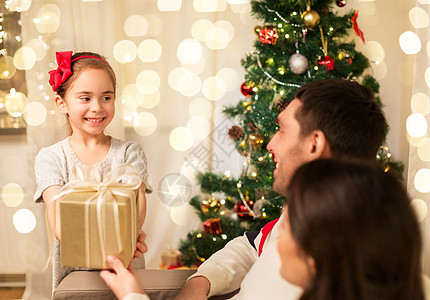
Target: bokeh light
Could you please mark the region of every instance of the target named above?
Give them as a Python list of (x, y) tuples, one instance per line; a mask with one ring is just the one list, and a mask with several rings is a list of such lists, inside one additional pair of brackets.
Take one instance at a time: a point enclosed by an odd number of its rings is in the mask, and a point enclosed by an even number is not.
[(226, 91), (226, 87), (224, 81), (219, 78), (215, 76), (211, 76), (204, 81), (202, 89), (203, 95), (208, 99), (214, 101), (216, 101), (220, 99), (225, 95)]
[(192, 64), (182, 64), (182, 66), (186, 68), (189, 71), (196, 74), (201, 74), (206, 68), (206, 61), (204, 57), (204, 55), (202, 55), (202, 57), (196, 62)]
[(420, 137), (426, 134), (428, 125), (426, 120), (424, 116), (420, 114), (416, 113), (412, 113), (412, 114), (408, 116), (406, 123), (406, 128), (409, 135), (413, 137)]
[(124, 31), (128, 37), (139, 37), (143, 36), (147, 33), (148, 29), (148, 22), (143, 15), (130, 15), (126, 20), (124, 23)]
[(123, 88), (121, 95), (121, 97), (124, 96), (129, 96), (133, 98), (138, 106), (142, 104), (144, 102), (145, 94), (143, 94), (141, 90), (138, 88), (136, 84), (129, 84)]
[(135, 99), (135, 98), (130, 95), (126, 94), (122, 94), (116, 99), (116, 103), (120, 104), (120, 112), (119, 116), (122, 118), (130, 121), (133, 115), (136, 111), (138, 105)]
[(180, 93), (186, 96), (193, 96), (197, 94), (200, 90), (202, 84), (200, 78), (195, 74), (191, 72), (186, 72), (181, 75), (178, 79), (177, 83), (179, 90)]
[(425, 139), (425, 136), (417, 137), (413, 137), (408, 134), (406, 136), (408, 141), (411, 146), (418, 147), (422, 144), (424, 139)]
[(9, 94), (7, 94), (5, 103), (6, 109), (7, 112), (13, 117), (21, 117), (24, 112), (28, 103), (28, 99), (27, 98), (24, 94), (20, 92), (16, 92), (15, 89), (12, 88)]
[(131, 62), (136, 58), (137, 54), (137, 48), (135, 44), (132, 41), (128, 40), (121, 40), (115, 44), (113, 53), (116, 60), (121, 63), (127, 63)]
[(12, 78), (15, 74), (16, 72), (16, 68), (14, 64), (13, 59), (11, 56), (3, 56), (1, 57), (0, 58), (0, 79), (8, 79)]
[(416, 28), (425, 28), (429, 26), (429, 16), (427, 12), (422, 8), (418, 7), (415, 7), (409, 10), (409, 19), (412, 26)]
[(179, 67), (174, 69), (169, 73), (168, 78), (168, 82), (171, 88), (177, 91), (180, 91), (184, 89), (179, 85), (179, 79), (185, 74), (189, 73), (188, 69), (187, 69), (183, 67)]
[(151, 39), (147, 39), (140, 43), (138, 47), (138, 55), (141, 61), (144, 62), (155, 62), (159, 60), (161, 56), (162, 52), (162, 48), (158, 41)]
[(36, 225), (36, 219), (32, 211), (28, 209), (21, 209), (14, 213), (13, 218), (13, 223), (16, 230), (21, 233), (29, 233), (34, 230), (34, 229)]
[(160, 102), (161, 97), (160, 92), (161, 91), (157, 91), (151, 94), (145, 94), (144, 97), (143, 102), (139, 105), (142, 107), (146, 109), (151, 109), (157, 106)]
[(177, 51), (177, 56), (180, 62), (184, 64), (189, 64), (196, 63), (201, 58), (202, 54), (202, 47), (200, 43), (196, 40), (194, 39), (184, 39), (179, 45)]
[(411, 31), (407, 31), (403, 33), (402, 33), (399, 38), (399, 43), (402, 50), (405, 54), (414, 54), (418, 53), (421, 49), (421, 42), (417, 34)]
[(199, 41), (205, 41), (207, 34), (212, 28), (214, 26), (212, 22), (210, 20), (204, 19), (200, 19), (196, 21), (195, 21), (192, 26), (191, 31), (193, 38)]
[(207, 33), (205, 39), (206, 46), (210, 49), (215, 50), (225, 49), (228, 45), (231, 39), (229, 34), (225, 29), (221, 27), (213, 26)]
[(1, 190), (1, 194), (3, 201), (4, 204), (9, 207), (16, 207), (20, 205), (23, 202), (24, 198), (24, 194), (23, 190), (21, 186), (15, 183), (9, 183), (5, 185), (4, 185)]
[(228, 40), (230, 41), (234, 38), (235, 32), (234, 26), (228, 21), (224, 20), (219, 20), (214, 23), (215, 28), (216, 27), (222, 29), (226, 32), (228, 36)]
[(15, 53), (13, 58), (15, 67), (20, 70), (27, 70), (31, 69), (34, 65), (36, 61), (36, 55), (32, 48), (27, 47), (23, 47), (19, 48)]
[(193, 3), (194, 8), (196, 12), (216, 12), (218, 8), (219, 2), (218, 0), (194, 0)]
[(235, 89), (239, 86), (239, 76), (237, 72), (232, 68), (223, 68), (217, 72), (216, 77), (222, 80), (223, 80), (224, 83), (226, 87), (226, 91), (231, 91)]
[[(417, 148), (417, 153), (419, 158), (423, 161), (430, 161), (430, 138), (423, 138), (420, 142)], [(429, 184), (430, 186), (430, 181)]]
[(195, 215), (193, 208), (188, 204), (186, 203), (183, 205), (175, 207), (171, 207), (170, 212), (170, 216), (173, 222), (178, 225), (183, 226), (187, 225), (194, 218), (191, 218)]
[(428, 209), (426, 202), (420, 199), (413, 199), (411, 202), (411, 206), (412, 206), (415, 212), (418, 222), (422, 222), (427, 217)]
[(38, 17), (32, 20), (36, 24), (36, 29), (41, 33), (53, 33), (57, 31), (59, 27), (61, 16), (61, 12), (60, 8), (56, 5), (52, 3), (45, 5), (38, 11)]
[(376, 80), (381, 80), (385, 78), (388, 72), (387, 64), (383, 61), (380, 61), (380, 62), (373, 64), (372, 63), (373, 76), (374, 76)]
[(423, 93), (417, 93), (412, 96), (411, 103), (411, 111), (414, 113), (418, 113), (423, 115), (427, 115), (429, 112), (429, 98), (427, 94)]
[(159, 74), (152, 70), (145, 70), (141, 72), (137, 76), (136, 80), (136, 84), (140, 91), (145, 94), (151, 94), (157, 91), (160, 87), (161, 80)]
[(28, 125), (33, 126), (38, 126), (42, 124), (46, 120), (47, 112), (45, 107), (42, 103), (38, 102), (32, 102), (27, 105), (24, 115), (24, 119)]
[(178, 127), (174, 129), (170, 132), (169, 138), (169, 142), (173, 149), (177, 150), (178, 151), (185, 151), (189, 149), (193, 144), (194, 140), (193, 141), (193, 136), (191, 132), (188, 128), (184, 127)]
[(370, 61), (376, 62), (380, 62), (384, 60), (385, 56), (385, 52), (383, 47), (379, 42), (375, 41), (368, 41), (363, 47), (363, 53), (367, 56)]
[(32, 1), (30, 0), (8, 0), (10, 1), (6, 1), (8, 6), (9, 11), (13, 11), (20, 12), (26, 11), (30, 8)]
[(31, 48), (34, 52), (36, 56), (36, 60), (39, 61), (43, 60), (45, 58), (47, 51), (49, 47), (41, 38), (34, 38), (36, 39), (31, 39), (27, 44), (26, 42), (26, 47), (27, 47)]
[(157, 5), (159, 10), (162, 11), (179, 11), (181, 8), (182, 4), (182, 0), (157, 0)]
[(136, 132), (140, 135), (144, 136), (148, 136), (155, 132), (157, 128), (158, 123), (156, 118), (152, 113), (148, 112), (141, 112), (136, 115), (133, 120), (133, 127)]
[(210, 119), (212, 118), (212, 111), (213, 111), (212, 107), (212, 103), (206, 99), (202, 98), (197, 98), (190, 103), (188, 111), (190, 116), (192, 117), (196, 116), (200, 116), (205, 118), (209, 120)]
[(414, 180), (414, 185), (416, 190), (422, 193), (426, 193), (430, 192), (430, 169), (424, 168), (420, 169), (419, 169), (415, 175)]
[(153, 15), (146, 15), (146, 18), (148, 22), (148, 24), (151, 24), (148, 29), (148, 33), (147, 34), (153, 37), (162, 35), (163, 31), (163, 22), (158, 15), (151, 14)]
[(209, 123), (208, 119), (205, 118), (200, 116), (195, 116), (191, 118), (190, 118), (187, 123), (187, 127), (192, 133), (195, 140), (201, 140), (205, 138), (209, 135), (211, 127), (210, 123)]

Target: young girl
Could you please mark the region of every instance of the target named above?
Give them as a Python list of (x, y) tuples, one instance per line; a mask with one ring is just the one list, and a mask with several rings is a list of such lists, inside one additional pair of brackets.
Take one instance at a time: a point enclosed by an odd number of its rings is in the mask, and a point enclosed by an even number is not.
[[(71, 130), (71, 135), (65, 139), (53, 145), (41, 149), (35, 159), (35, 170), (37, 189), (33, 199), (37, 202), (44, 202), (48, 209), (48, 217), (50, 225), (56, 237), (54, 248), (53, 269), (53, 288), (55, 289), (62, 279), (74, 269), (61, 266), (60, 257), (60, 245), (61, 235), (59, 205), (59, 201), (55, 201), (56, 205), (50, 205), (53, 198), (70, 179), (74, 167), (92, 166), (98, 171), (100, 178), (119, 164), (128, 163), (137, 171), (141, 178), (142, 183), (139, 189), (139, 214), (140, 228), (143, 224), (146, 213), (146, 201), (145, 192), (150, 193), (152, 190), (147, 181), (147, 161), (143, 150), (140, 144), (133, 142), (124, 142), (105, 134), (104, 130), (113, 119), (115, 111), (115, 102), (116, 80), (114, 72), (104, 57), (98, 54), (89, 52), (76, 53), (72, 56), (72, 51), (56, 52), (58, 68), (49, 72), (50, 76), (49, 82), (54, 92), (56, 92), (55, 102), (60, 112), (66, 116)], [(140, 234), (135, 257), (140, 257), (145, 250), (144, 239), (144, 234)], [(143, 255), (141, 260), (135, 260), (134, 265), (138, 268), (144, 268)]]
[(419, 300), (429, 299), (428, 287), (423, 292), (423, 280), (421, 266), (421, 249), (422, 243), (418, 223), (406, 191), (398, 180), (386, 173), (378, 166), (359, 163), (330, 160), (317, 160), (304, 165), (295, 172), (287, 191), (288, 205), (284, 211), (278, 247), (281, 259), (281, 274), (286, 280), (305, 289), (299, 300), (315, 299), (386, 300), (398, 299)]

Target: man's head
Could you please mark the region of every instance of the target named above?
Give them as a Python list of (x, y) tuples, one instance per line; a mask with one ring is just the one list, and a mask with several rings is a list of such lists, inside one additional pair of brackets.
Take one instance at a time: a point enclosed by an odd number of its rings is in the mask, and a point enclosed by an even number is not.
[(279, 115), (277, 119), (279, 129), (266, 148), (272, 153), (276, 166), (274, 173), (273, 190), (283, 195), (293, 173), (302, 164), (322, 157), (326, 158), (330, 157), (335, 158), (350, 157), (374, 160), (378, 149), (384, 139), (386, 131), (386, 122), (381, 107), (376, 103), (372, 93), (366, 88), (357, 83), (342, 79), (328, 79), (308, 83), (297, 90), (294, 96), (294, 100)]

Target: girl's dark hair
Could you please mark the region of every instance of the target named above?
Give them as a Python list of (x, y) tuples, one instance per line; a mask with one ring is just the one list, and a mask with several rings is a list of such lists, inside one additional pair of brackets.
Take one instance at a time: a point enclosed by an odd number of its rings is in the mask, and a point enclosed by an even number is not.
[(62, 85), (58, 87), (57, 94), (64, 99), (65, 94), (70, 86), (73, 82), (80, 74), (84, 69), (101, 69), (107, 71), (111, 80), (115, 91), (116, 89), (116, 78), (111, 66), (107, 63), (106, 58), (99, 54), (91, 52), (78, 52), (72, 55), (72, 60), (78, 58), (82, 56), (92, 56), (98, 58), (87, 57), (75, 60), (72, 64), (71, 68), (73, 73)]
[(371, 91), (365, 87), (355, 82), (343, 79), (328, 79), (324, 80), (314, 81), (302, 86), (296, 91), (294, 97), (300, 100), (303, 105), (296, 113), (296, 118), (300, 124), (302, 136), (307, 136), (314, 130), (322, 130), (329, 143), (332, 156), (336, 158), (347, 157), (363, 158), (375, 160), (377, 151), (384, 141), (387, 125), (383, 112), (379, 104), (377, 104)]
[(424, 299), (423, 293), (420, 262), (422, 245), (418, 223), (405, 188), (397, 179), (386, 173), (378, 165), (354, 161), (316, 160), (301, 166), (295, 173), (287, 190), (288, 212), (293, 237), (303, 252), (314, 259), (316, 269), (314, 279), (304, 291), (301, 300), (317, 299), (324, 300), (390, 300), (397, 299), (420, 300)]

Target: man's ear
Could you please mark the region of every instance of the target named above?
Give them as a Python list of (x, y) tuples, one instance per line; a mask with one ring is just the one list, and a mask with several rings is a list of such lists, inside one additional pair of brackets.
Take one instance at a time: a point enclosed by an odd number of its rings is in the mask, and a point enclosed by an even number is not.
[(58, 108), (60, 111), (62, 113), (66, 115), (67, 115), (67, 106), (63, 98), (58, 95), (56, 95), (55, 98), (55, 103)]
[(309, 139), (309, 153), (313, 158), (314, 159), (331, 157), (331, 151), (329, 143), (324, 133), (320, 130), (315, 130), (310, 134)]

